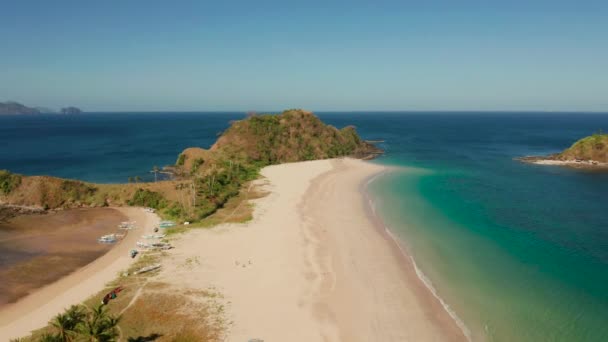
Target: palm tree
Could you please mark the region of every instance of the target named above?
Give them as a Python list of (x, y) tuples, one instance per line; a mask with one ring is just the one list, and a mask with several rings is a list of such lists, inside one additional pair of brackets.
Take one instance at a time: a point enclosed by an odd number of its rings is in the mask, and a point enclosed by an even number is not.
[(135, 176), (134, 181), (137, 183), (139, 183), (141, 180), (140, 176)]
[(51, 334), (45, 333), (37, 340), (40, 342), (62, 342), (61, 338), (56, 334)]
[(82, 323), (83, 319), (85, 318), (85, 314), (82, 309), (77, 306), (73, 305), (64, 313), (56, 315), (51, 322), (51, 325), (55, 328), (57, 333), (57, 337), (63, 342), (69, 342), (73, 341), (77, 330), (78, 325)]
[(133, 181), (133, 177), (128, 177), (128, 183), (132, 183)]
[(100, 305), (92, 309), (91, 309), (82, 323), (79, 327), (80, 336), (84, 337), (86, 341), (95, 342), (108, 342), (115, 341), (119, 334), (117, 327), (120, 317), (108, 315), (103, 305)]
[(155, 177), (155, 182), (157, 182), (157, 175), (160, 170), (160, 168), (159, 167), (155, 165), (154, 167), (153, 165), (152, 172), (154, 173)]

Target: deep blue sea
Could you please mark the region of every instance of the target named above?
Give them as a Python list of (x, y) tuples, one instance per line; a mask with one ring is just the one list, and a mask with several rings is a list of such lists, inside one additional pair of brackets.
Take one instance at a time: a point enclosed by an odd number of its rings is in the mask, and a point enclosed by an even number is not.
[[(397, 235), (415, 259), (417, 266), (450, 309), (466, 326), (474, 340), (499, 341), (608, 341), (608, 174), (558, 167), (523, 164), (512, 159), (519, 156), (551, 154), (568, 147), (576, 140), (600, 130), (608, 131), (608, 114), (564, 113), (391, 113), (371, 112), (367, 113), (319, 113), (323, 120), (338, 127), (353, 124), (364, 138), (386, 140), (381, 145), (388, 153), (374, 162), (399, 166), (397, 170), (372, 182), (370, 188), (378, 210), (389, 229)], [(232, 120), (243, 118), (245, 113), (91, 113), (80, 116), (0, 116), (0, 168), (30, 175), (45, 174), (96, 182), (126, 182), (128, 177), (139, 176), (151, 179), (149, 171), (154, 165), (172, 164), (183, 149), (190, 146), (209, 147)]]

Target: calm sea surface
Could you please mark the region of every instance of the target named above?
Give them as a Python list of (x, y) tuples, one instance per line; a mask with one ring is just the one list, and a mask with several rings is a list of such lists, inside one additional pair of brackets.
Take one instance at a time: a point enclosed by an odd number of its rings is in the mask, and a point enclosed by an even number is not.
[[(523, 164), (513, 160), (517, 156), (558, 152), (579, 138), (601, 130), (608, 131), (608, 114), (559, 113), (320, 113), (321, 119), (338, 127), (354, 124), (364, 138), (386, 140), (381, 145), (388, 153), (375, 162), (400, 166), (400, 170), (379, 178), (370, 185), (378, 210), (387, 225), (407, 246), (418, 267), (450, 308), (468, 327), (474, 340), (501, 341), (608, 341), (608, 174), (564, 168)], [(209, 147), (232, 120), (243, 118), (245, 113), (98, 113), (76, 116), (0, 117), (0, 168), (30, 175), (45, 174), (97, 182), (126, 182), (128, 177), (139, 176), (151, 179), (149, 171), (154, 165), (172, 164), (181, 150), (190, 146)]]

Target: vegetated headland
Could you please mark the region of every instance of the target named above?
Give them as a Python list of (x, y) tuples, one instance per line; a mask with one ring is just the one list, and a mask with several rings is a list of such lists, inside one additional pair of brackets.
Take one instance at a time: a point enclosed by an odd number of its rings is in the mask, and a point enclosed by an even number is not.
[(518, 158), (518, 160), (529, 163), (544, 165), (555, 165), (589, 169), (608, 170), (608, 134), (604, 134), (600, 132), (581, 139), (575, 142), (572, 146), (560, 153), (553, 154), (548, 156), (529, 156)]
[(0, 207), (5, 218), (23, 211), (60, 210), (83, 207), (138, 206), (155, 208), (162, 218), (193, 222), (206, 218), (224, 206), (229, 199), (238, 195), (242, 186), (256, 178), (261, 167), (274, 164), (348, 156), (367, 159), (382, 153), (380, 149), (360, 138), (352, 126), (339, 129), (325, 124), (312, 113), (302, 110), (285, 110), (282, 114), (252, 115), (243, 120), (234, 121), (209, 150), (197, 147), (186, 148), (177, 158), (175, 165), (168, 168), (175, 174), (175, 179), (150, 183), (96, 184), (47, 176), (24, 176), (5, 170), (0, 170)]
[[(369, 160), (383, 152), (360, 138), (353, 127), (337, 128), (324, 124), (312, 113), (301, 110), (288, 110), (278, 115), (252, 115), (243, 120), (232, 122), (230, 126), (208, 150), (195, 147), (185, 149), (176, 159), (176, 163), (170, 167), (174, 179), (150, 183), (98, 184), (46, 176), (26, 176), (0, 170), (0, 203), (4, 219), (11, 219), (19, 215), (88, 207), (118, 207), (123, 206), (152, 207), (163, 218), (207, 225), (228, 221), (223, 215), (226, 207), (230, 208), (232, 222), (244, 222), (252, 217), (251, 207), (235, 216), (234, 202), (255, 198), (249, 183), (259, 177), (261, 169), (269, 165), (348, 156)], [(26, 340), (34, 341), (57, 336), (57, 321), (77, 312), (80, 318), (69, 334), (73, 336), (84, 333), (82, 329), (92, 320), (110, 324), (122, 314), (122, 323), (101, 327), (108, 336), (119, 337), (137, 336), (147, 338), (160, 331), (169, 339), (186, 337), (204, 341), (219, 340), (227, 326), (218, 310), (224, 310), (209, 302), (222, 295), (213, 289), (187, 291), (182, 294), (170, 295), (161, 290), (170, 285), (171, 281), (151, 282), (140, 296), (141, 290), (149, 281), (132, 273), (134, 269), (157, 262), (161, 254), (139, 257), (135, 264), (114, 285), (136, 282), (127, 287), (107, 313), (85, 310), (96, 307), (103, 293), (94, 294), (83, 309), (74, 307), (55, 317), (52, 324), (37, 331)], [(328, 160), (327, 164), (310, 164), (316, 173), (331, 165)], [(193, 313), (179, 315), (177, 311), (184, 305), (188, 305)], [(312, 172), (304, 167), (302, 175), (313, 177)], [(192, 268), (194, 258), (185, 262)], [(156, 316), (164, 318), (158, 322), (152, 322)], [(155, 313), (159, 309), (173, 314)], [(306, 188), (307, 182), (297, 186)], [(146, 305), (153, 299), (154, 306)], [(150, 320), (150, 325), (141, 323)], [(266, 232), (260, 236), (267, 238)], [(148, 336), (148, 331), (156, 332)]]

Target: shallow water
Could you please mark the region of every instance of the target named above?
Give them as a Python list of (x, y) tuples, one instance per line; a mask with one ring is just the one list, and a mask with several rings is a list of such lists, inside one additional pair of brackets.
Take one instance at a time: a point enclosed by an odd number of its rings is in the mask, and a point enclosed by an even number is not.
[(117, 225), (127, 217), (115, 210), (107, 208), (95, 208), (64, 211), (42, 215), (27, 215), (18, 217), (5, 222), (0, 222), (0, 280), (0, 307), (5, 304), (13, 302), (38, 288), (53, 282), (87, 264), (104, 254), (110, 249), (111, 245), (97, 243), (97, 238), (102, 235), (117, 232)]

